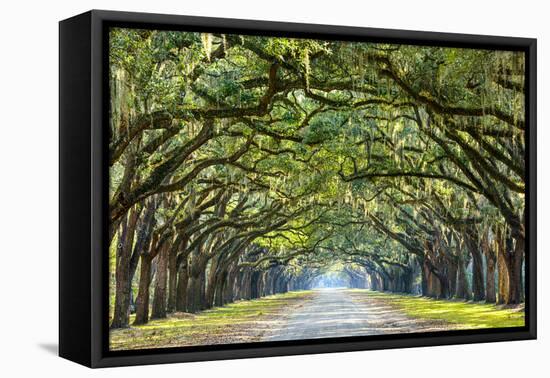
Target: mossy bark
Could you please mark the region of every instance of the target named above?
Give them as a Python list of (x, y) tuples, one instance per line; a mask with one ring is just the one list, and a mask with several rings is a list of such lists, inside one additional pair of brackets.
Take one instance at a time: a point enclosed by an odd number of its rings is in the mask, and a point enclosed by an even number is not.
[(177, 281), (176, 298), (176, 310), (183, 312), (187, 311), (187, 297), (188, 275), (188, 270), (187, 261), (179, 266), (178, 273)]
[(158, 257), (157, 270), (156, 275), (154, 295), (151, 315), (151, 319), (158, 319), (165, 318), (167, 314), (166, 310), (167, 300), (167, 287), (168, 265), (168, 260), (169, 248), (167, 244), (161, 248)]
[(148, 323), (149, 317), (149, 306), (151, 274), (151, 257), (148, 255), (142, 255), (140, 261), (141, 266), (140, 269), (140, 276), (138, 294), (136, 301), (136, 315), (134, 325), (139, 325)]
[(116, 288), (113, 320), (111, 324), (111, 328), (124, 328), (129, 327), (130, 303), (130, 292), (131, 288), (130, 271), (130, 261), (134, 237), (134, 233), (139, 214), (138, 210), (134, 208), (130, 212), (127, 219), (122, 222), (118, 248), (117, 249), (116, 264)]

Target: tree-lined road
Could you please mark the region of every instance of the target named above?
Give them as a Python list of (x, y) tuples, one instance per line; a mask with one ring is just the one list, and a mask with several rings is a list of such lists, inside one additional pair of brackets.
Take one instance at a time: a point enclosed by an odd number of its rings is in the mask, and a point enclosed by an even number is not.
[[(110, 322), (112, 345), (120, 349), (150, 346), (206, 345), (267, 340), (412, 332), (435, 328), (417, 318), (439, 320), (474, 328), (501, 326), (508, 313), (487, 322), (486, 311), (499, 312), (497, 307), (480, 307), (475, 319), (469, 317), (471, 301), (522, 308), (524, 300), (526, 142), (525, 138), (525, 52), (335, 41), (177, 31), (113, 28), (109, 33), (109, 202)], [(344, 286), (365, 292), (346, 290), (308, 291), (319, 286)]]

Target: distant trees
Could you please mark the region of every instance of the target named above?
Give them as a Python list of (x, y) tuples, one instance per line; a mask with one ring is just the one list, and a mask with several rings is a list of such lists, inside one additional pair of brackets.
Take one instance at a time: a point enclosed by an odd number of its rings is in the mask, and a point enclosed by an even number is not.
[(128, 327), (131, 312), (135, 310), (135, 325), (174, 311), (194, 312), (240, 299), (250, 299), (275, 293), (308, 288), (335, 261), (340, 262), (352, 286), (406, 292), (420, 291), (423, 295), (447, 298), (453, 297), (511, 304), (523, 302), (523, 268), (525, 241), (525, 184), (524, 55), (518, 52), (307, 40), (114, 28), (110, 34), (110, 226), (113, 281), (112, 328)]

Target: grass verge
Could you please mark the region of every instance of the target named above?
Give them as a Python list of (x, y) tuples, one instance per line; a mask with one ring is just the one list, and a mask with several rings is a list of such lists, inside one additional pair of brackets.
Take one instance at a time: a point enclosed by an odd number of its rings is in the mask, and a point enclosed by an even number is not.
[(477, 303), (455, 300), (441, 300), (416, 296), (364, 290), (353, 290), (357, 294), (361, 293), (371, 299), (382, 301), (382, 303), (402, 311), (407, 315), (413, 318), (429, 320), (439, 320), (457, 325), (456, 329), (504, 328), (511, 327), (519, 327), (525, 325), (525, 315), (523, 309), (519, 308), (505, 308), (493, 304)]
[[(238, 301), (233, 303), (196, 314), (182, 313), (171, 314), (168, 318), (152, 321), (145, 325), (124, 329), (110, 331), (110, 350), (144, 349), (185, 346), (251, 342), (258, 341), (266, 330), (270, 328), (276, 320), (289, 309), (301, 303), (312, 296), (312, 291), (300, 291), (274, 295), (254, 300)], [(132, 323), (135, 316), (131, 316)]]

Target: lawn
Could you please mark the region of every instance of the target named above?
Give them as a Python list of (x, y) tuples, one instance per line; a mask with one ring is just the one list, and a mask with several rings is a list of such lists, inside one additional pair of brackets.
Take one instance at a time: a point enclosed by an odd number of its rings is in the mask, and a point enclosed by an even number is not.
[[(312, 296), (311, 291), (300, 291), (274, 295), (254, 300), (236, 302), (196, 314), (178, 313), (169, 315), (168, 319), (154, 320), (143, 326), (137, 326), (127, 329), (111, 330), (110, 335), (110, 350), (119, 350), (153, 348), (250, 342), (258, 341), (264, 332), (272, 326), (285, 312)], [(133, 322), (133, 314), (130, 321)]]
[(354, 294), (361, 294), (366, 295), (368, 299), (380, 300), (385, 304), (400, 310), (412, 318), (431, 320), (439, 320), (455, 324), (461, 329), (492, 328), (520, 327), (525, 325), (525, 315), (523, 309), (519, 308), (505, 308), (493, 304), (477, 303), (458, 300), (441, 300), (417, 296), (397, 294), (383, 292), (364, 290), (354, 290)]

